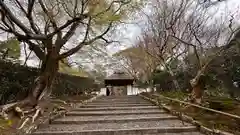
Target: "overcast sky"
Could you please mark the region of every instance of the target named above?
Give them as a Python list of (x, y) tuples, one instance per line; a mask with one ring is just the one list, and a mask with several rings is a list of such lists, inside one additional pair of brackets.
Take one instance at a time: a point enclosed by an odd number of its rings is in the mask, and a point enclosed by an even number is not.
[[(138, 25), (141, 21), (143, 23), (145, 20), (136, 16), (135, 17), (132, 22), (129, 22), (133, 24), (125, 24), (125, 25), (120, 27), (121, 29), (121, 33), (119, 38), (121, 38), (122, 44), (121, 46), (113, 45), (108, 47), (109, 51), (111, 52), (115, 52), (119, 50), (124, 49), (131, 46), (135, 43), (137, 38), (139, 35), (141, 31), (140, 26), (135, 24), (138, 23)], [(219, 5), (216, 6), (212, 8), (214, 13), (215, 14), (219, 14), (216, 16), (220, 16), (222, 15), (227, 13), (225, 12), (229, 12), (229, 14), (233, 14), (238, 12), (238, 18), (240, 18), (240, 0), (228, 0), (224, 2), (223, 2)], [(149, 10), (150, 9), (146, 8), (145, 7), (144, 12), (148, 12)], [(217, 13), (215, 13), (216, 11), (216, 7), (218, 7)]]
[[(113, 44), (107, 47), (107, 51), (108, 51), (110, 55), (120, 50), (122, 50), (128, 47), (129, 47), (133, 46), (135, 42), (141, 31), (140, 26), (135, 23), (144, 22), (144, 19), (136, 16), (131, 19), (133, 20), (128, 23), (130, 24), (125, 24), (118, 27), (118, 32), (116, 32), (115, 40), (119, 40), (121, 42), (120, 46), (119, 44)], [(220, 17), (222, 15), (220, 14), (224, 14), (227, 12), (233, 13), (238, 12), (238, 16), (239, 15), (237, 18), (240, 18), (240, 4), (240, 0), (228, 0), (224, 2), (223, 1), (219, 7), (219, 5), (217, 6), (219, 9), (217, 13), (215, 14), (219, 14)], [(37, 66), (38, 64), (38, 63), (35, 58), (31, 60), (30, 60), (26, 63), (30, 66)], [(23, 49), (22, 48), (22, 53), (21, 60), (24, 61), (25, 57)], [(149, 10), (147, 7), (143, 10), (146, 12), (150, 11)], [(215, 12), (215, 6), (212, 11)]]

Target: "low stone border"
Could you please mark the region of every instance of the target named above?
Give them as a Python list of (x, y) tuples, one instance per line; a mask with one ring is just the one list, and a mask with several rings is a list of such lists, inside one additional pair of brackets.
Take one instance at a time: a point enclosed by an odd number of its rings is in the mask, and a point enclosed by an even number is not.
[[(76, 108), (76, 106), (81, 106), (85, 105), (85, 104), (93, 101), (97, 99), (97, 98), (103, 96), (101, 95), (97, 95), (93, 97), (92, 98), (85, 100), (80, 103), (76, 103), (70, 110), (66, 111), (59, 112), (58, 114), (54, 115), (47, 119), (35, 126), (31, 129), (27, 129), (30, 130), (26, 133), (29, 134), (30, 134), (35, 131), (41, 126), (47, 125), (51, 123), (50, 122), (58, 118), (62, 117), (68, 112)], [(20, 132), (19, 135), (21, 135)]]
[(165, 110), (166, 110), (171, 113), (171, 114), (176, 116), (181, 119), (181, 120), (192, 124), (196, 126), (199, 130), (201, 132), (208, 135), (234, 135), (234, 134), (227, 132), (215, 129), (211, 129), (206, 127), (202, 125), (202, 123), (193, 119), (193, 118), (186, 115), (182, 113), (174, 111), (169, 107), (161, 104), (160, 105), (157, 99), (153, 99), (142, 95), (140, 94), (139, 96), (144, 99), (149, 101)]

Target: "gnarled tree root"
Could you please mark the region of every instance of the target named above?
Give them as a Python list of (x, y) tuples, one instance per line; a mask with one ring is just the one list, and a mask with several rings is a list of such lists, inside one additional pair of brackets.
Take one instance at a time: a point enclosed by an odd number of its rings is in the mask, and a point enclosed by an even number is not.
[[(11, 119), (11, 115), (9, 114), (13, 114), (17, 116), (20, 120), (19, 125), (17, 129), (21, 132), (28, 133), (35, 129), (39, 123), (38, 122), (42, 123), (41, 122), (41, 119), (39, 122), (39, 116), (42, 116), (44, 111), (49, 104), (49, 99), (45, 99), (39, 100), (36, 102), (32, 102), (35, 100), (27, 99), (22, 101), (8, 104), (6, 105), (0, 106), (0, 117), (2, 117), (6, 119), (6, 120)], [(53, 110), (48, 114), (46, 115), (49, 115), (53, 113), (55, 114), (66, 110), (66, 108), (65, 107), (58, 104), (56, 104), (54, 105), (53, 101), (54, 102), (60, 103), (64, 105), (68, 104), (64, 101), (60, 100), (56, 99), (58, 100), (50, 100), (51, 103), (53, 103)]]
[(22, 101), (18, 102), (12, 103), (5, 105), (4, 105), (0, 107), (1, 111), (0, 116), (7, 120), (10, 119), (9, 114), (12, 113), (16, 116), (20, 118), (22, 122), (18, 128), (16, 129), (21, 129), (31, 120), (32, 123), (34, 123), (37, 118), (43, 112), (40, 112), (44, 109), (41, 109), (41, 107), (37, 105), (35, 107), (33, 106), (29, 106), (28, 102), (26, 101)]
[(19, 127), (18, 129), (23, 129), (26, 124), (31, 120), (31, 123), (34, 123), (38, 116), (42, 114), (41, 111), (41, 109), (37, 107), (36, 107), (34, 111), (34, 113), (32, 113), (27, 116), (23, 118), (23, 122), (22, 123)]

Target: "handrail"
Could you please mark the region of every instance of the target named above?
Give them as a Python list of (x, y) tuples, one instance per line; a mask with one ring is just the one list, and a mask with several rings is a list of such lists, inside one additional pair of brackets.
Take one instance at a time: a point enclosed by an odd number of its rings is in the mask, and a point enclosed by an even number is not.
[(205, 107), (195, 104), (183, 101), (180, 101), (180, 100), (167, 97), (164, 96), (159, 94), (160, 95), (154, 94), (153, 95), (153, 96), (160, 97), (162, 97), (169, 100), (181, 103), (192, 106), (206, 110), (217, 113), (231, 117), (238, 119), (240, 119), (240, 116), (224, 112), (220, 111)]

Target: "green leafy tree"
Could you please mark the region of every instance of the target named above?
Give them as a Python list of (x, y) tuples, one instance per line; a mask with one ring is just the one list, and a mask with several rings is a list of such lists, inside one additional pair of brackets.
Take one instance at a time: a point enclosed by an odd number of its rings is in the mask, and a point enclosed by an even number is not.
[(71, 75), (82, 77), (88, 77), (88, 75), (83, 69), (79, 69), (75, 67), (70, 67), (72, 66), (68, 64), (67, 60), (63, 60), (65, 61), (60, 61), (59, 64), (59, 72)]
[(21, 51), (20, 50), (20, 42), (15, 38), (11, 38), (4, 41), (1, 41), (0, 44), (0, 53), (1, 59), (11, 58), (17, 60), (19, 59)]

